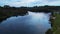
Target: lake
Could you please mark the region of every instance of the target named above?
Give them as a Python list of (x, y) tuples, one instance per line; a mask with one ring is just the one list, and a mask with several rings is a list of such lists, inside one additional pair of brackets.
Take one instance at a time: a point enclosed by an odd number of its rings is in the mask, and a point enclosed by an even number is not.
[(28, 15), (20, 16), (13, 16), (9, 18), (8, 18), (5, 20), (1, 22), (0, 27), (0, 34), (45, 34), (45, 32), (49, 29), (51, 29), (51, 24), (48, 23), (50, 23), (49, 19), (50, 17), (50, 13), (46, 13), (42, 12), (38, 13), (40, 12), (35, 13), (37, 12), (28, 12)]

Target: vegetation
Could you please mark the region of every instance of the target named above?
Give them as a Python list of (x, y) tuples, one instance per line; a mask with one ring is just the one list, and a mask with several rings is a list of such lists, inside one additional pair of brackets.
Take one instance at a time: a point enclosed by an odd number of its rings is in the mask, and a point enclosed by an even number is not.
[(54, 19), (53, 30), (53, 34), (60, 34), (60, 14), (54, 14), (56, 17), (55, 21)]

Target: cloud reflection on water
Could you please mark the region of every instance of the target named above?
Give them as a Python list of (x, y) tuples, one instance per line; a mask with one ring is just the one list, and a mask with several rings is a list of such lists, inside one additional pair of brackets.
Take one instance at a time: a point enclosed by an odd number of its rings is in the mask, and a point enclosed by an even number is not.
[(50, 26), (48, 19), (49, 21), (49, 16), (47, 12), (47, 14), (45, 13), (40, 12), (42, 13), (40, 13), (28, 12), (28, 15), (23, 16), (19, 16), (15, 17), (16, 16), (11, 17), (4, 21), (0, 24), (0, 33), (4, 32), (5, 33), (11, 33), (14, 34), (12, 33), (18, 34), (16, 33), (25, 34), (44, 34), (50, 27), (51, 29), (51, 24)]

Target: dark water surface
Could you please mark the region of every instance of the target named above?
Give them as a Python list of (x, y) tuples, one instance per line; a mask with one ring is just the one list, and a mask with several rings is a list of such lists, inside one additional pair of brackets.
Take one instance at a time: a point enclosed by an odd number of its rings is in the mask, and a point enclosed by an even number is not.
[(8, 18), (1, 23), (0, 26), (0, 34), (45, 34), (46, 31), (50, 28), (51, 28), (51, 24), (49, 24), (49, 20), (50, 16), (49, 17), (50, 13), (44, 13), (42, 12), (40, 13), (28, 12), (28, 15), (23, 16), (19, 16), (15, 17), (17, 16), (13, 16), (9, 18)]

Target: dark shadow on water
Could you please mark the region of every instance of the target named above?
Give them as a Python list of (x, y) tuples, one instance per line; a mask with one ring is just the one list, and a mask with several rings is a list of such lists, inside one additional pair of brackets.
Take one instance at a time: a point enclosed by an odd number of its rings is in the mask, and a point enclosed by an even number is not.
[(46, 32), (46, 34), (53, 34), (53, 31), (50, 29), (49, 28)]

